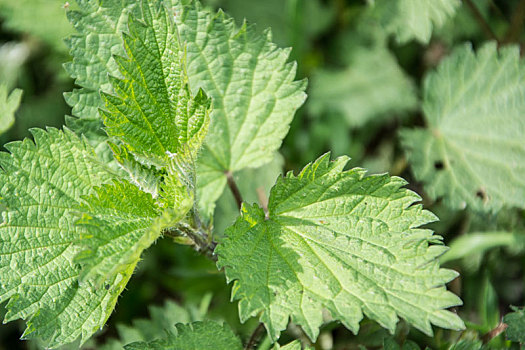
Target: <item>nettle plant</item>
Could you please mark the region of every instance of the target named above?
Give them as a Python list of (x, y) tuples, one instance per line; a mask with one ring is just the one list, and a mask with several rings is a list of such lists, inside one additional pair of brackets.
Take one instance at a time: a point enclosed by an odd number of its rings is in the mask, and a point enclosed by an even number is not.
[[(240, 321), (257, 317), (274, 343), (291, 320), (314, 342), (328, 314), (356, 334), (364, 316), (394, 333), (399, 318), (430, 336), (434, 326), (455, 330), (465, 329), (463, 322), (450, 308), (461, 304), (461, 300), (444, 286), (458, 275), (455, 271), (440, 268), (437, 258), (447, 251), (440, 238), (422, 226), (438, 219), (418, 203), (422, 198), (405, 187), (405, 180), (385, 174), (368, 176), (363, 168), (346, 169), (348, 157), (333, 159), (326, 153), (300, 171), (279, 177), (270, 192), (267, 204), (245, 204), (232, 174), (269, 163), (280, 146), (296, 110), (305, 102), (306, 81), (295, 81), (296, 64), (288, 62), (290, 51), (273, 45), (270, 31), (259, 32), (251, 25), (237, 26), (232, 18), (222, 12), (212, 13), (194, 1), (78, 0), (79, 10), (67, 12), (78, 33), (67, 40), (73, 60), (65, 66), (80, 88), (65, 95), (74, 112), (63, 129), (32, 130), (34, 139), (6, 144), (7, 153), (0, 153), (0, 193), (5, 210), (0, 228), (0, 302), (8, 301), (5, 322), (23, 318), (28, 323), (23, 338), (41, 338), (47, 347), (53, 348), (79, 340), (81, 345), (105, 324), (140, 260), (141, 253), (161, 237), (192, 246), (213, 260), (232, 285), (232, 300), (238, 300)], [(499, 48), (489, 42), (476, 53), (468, 46), (457, 49), (424, 81), (423, 108), (427, 127), (403, 132), (402, 141), (417, 178), (424, 182), (431, 198), (442, 197), (454, 207), (496, 210), (507, 204), (523, 207), (525, 186), (507, 186), (521, 183), (524, 162), (522, 122), (525, 73), (516, 47)], [(126, 345), (126, 349), (242, 349), (242, 341), (228, 326), (212, 321), (180, 324), (152, 343), (140, 342)], [(213, 229), (215, 203), (228, 186), (241, 210), (236, 222), (223, 233)], [(432, 21), (419, 32), (428, 39)], [(301, 349), (297, 340), (285, 348)], [(400, 38), (409, 35), (405, 26)]]

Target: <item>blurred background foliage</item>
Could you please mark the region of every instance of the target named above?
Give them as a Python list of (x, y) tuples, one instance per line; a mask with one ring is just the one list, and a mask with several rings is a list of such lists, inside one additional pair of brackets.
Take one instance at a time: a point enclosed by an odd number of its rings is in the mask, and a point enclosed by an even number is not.
[[(434, 339), (427, 337), (401, 322), (393, 338), (375, 323), (365, 320), (357, 336), (335, 322), (328, 322), (323, 328), (315, 349), (356, 349), (395, 348), (394, 340), (408, 347), (417, 346), (435, 349), (468, 349), (516, 347), (498, 333), (503, 316), (511, 311), (510, 305), (524, 305), (525, 237), (522, 211), (508, 209), (495, 214), (477, 214), (466, 210), (452, 211), (440, 202), (427, 199), (424, 188), (415, 181), (399, 144), (398, 132), (401, 127), (423, 125), (420, 98), (422, 79), (458, 44), (468, 40), (475, 47), (488, 40), (496, 38), (502, 43), (524, 43), (525, 2), (520, 0), (465, 0), (453, 15), (432, 32), (431, 39), (407, 37), (404, 27), (377, 11), (385, 0), (377, 0), (377, 7), (370, 7), (371, 0), (206, 0), (204, 5), (223, 9), (241, 23), (245, 19), (262, 31), (271, 27), (275, 43), (293, 48), (291, 57), (298, 62), (298, 77), (309, 79), (309, 99), (297, 114), (281, 151), (270, 165), (236, 175), (243, 195), (250, 202), (264, 202), (277, 176), (285, 171), (295, 170), (328, 150), (335, 156), (346, 154), (352, 157), (352, 166), (364, 167), (372, 173), (387, 172), (407, 178), (410, 187), (422, 195), (425, 206), (435, 212), (442, 220), (432, 226), (452, 248), (442, 259), (443, 264), (462, 273), (449, 287), (465, 301), (458, 311), (469, 327), (461, 333), (437, 329)], [(245, 340), (256, 326), (255, 319), (240, 325), (235, 303), (229, 303), (230, 288), (213, 264), (190, 249), (162, 239), (146, 253), (138, 270), (120, 299), (118, 306), (107, 327), (83, 348), (90, 349), (121, 349), (122, 342), (153, 338), (155, 326), (198, 320), (206, 317), (227, 321)], [(66, 18), (66, 8), (75, 8), (74, 0), (68, 3), (61, 0), (0, 0), (0, 100), (9, 98), (1, 90), (23, 89), (23, 97), (13, 125), (0, 136), (0, 145), (29, 136), (28, 129), (33, 127), (62, 126), (71, 108), (64, 102), (63, 93), (74, 89), (74, 83), (61, 66), (70, 59), (63, 39), (74, 31)], [(0, 327), (0, 350), (37, 348), (39, 344), (18, 341), (23, 328), (21, 324), (11, 323)], [(215, 228), (218, 235), (233, 221), (237, 212), (231, 193), (225, 192), (217, 206)], [(283, 343), (297, 337), (308, 343), (300, 329), (291, 324), (282, 339)], [(259, 349), (269, 349), (270, 343), (264, 338)], [(7, 128), (7, 121), (0, 120), (0, 130)], [(169, 318), (158, 310), (168, 310)], [(0, 317), (6, 311), (0, 308)]]

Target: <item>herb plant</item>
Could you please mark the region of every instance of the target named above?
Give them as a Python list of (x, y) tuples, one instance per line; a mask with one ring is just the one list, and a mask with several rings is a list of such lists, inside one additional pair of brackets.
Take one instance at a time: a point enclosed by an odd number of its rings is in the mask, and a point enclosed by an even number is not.
[[(449, 254), (439, 235), (433, 233), (437, 216), (423, 207), (422, 198), (400, 177), (348, 166), (348, 156), (317, 155), (298, 172), (291, 171), (272, 180), (270, 192), (259, 191), (259, 202), (242, 200), (244, 190), (237, 182), (249, 183), (256, 172), (271, 172), (296, 112), (306, 100), (307, 80), (296, 80), (297, 64), (290, 59), (291, 51), (273, 43), (271, 30), (262, 30), (245, 21), (240, 26), (225, 12), (210, 10), (195, 0), (80, 0), (66, 6), (69, 20), (76, 30), (66, 41), (72, 59), (64, 67), (78, 86), (64, 96), (72, 111), (63, 128), (31, 129), (32, 138), (8, 143), (0, 156), (0, 195), (4, 209), (0, 233), (0, 302), (7, 301), (5, 321), (25, 320), (24, 339), (38, 339), (45, 348), (95, 346), (87, 341), (106, 324), (147, 249), (161, 239), (190, 247), (209, 259), (231, 287), (231, 301), (237, 304), (239, 321), (253, 326), (248, 335), (236, 332), (221, 317), (206, 315), (210, 300), (203, 299), (199, 307), (172, 303), (151, 309), (151, 318), (131, 327), (133, 336), (99, 346), (108, 349), (299, 349), (310, 346), (322, 349), (320, 333), (333, 326), (359, 335), (376, 326), (375, 346), (393, 348), (419, 348), (412, 340), (403, 341), (410, 328), (428, 337), (445, 333), (459, 336), (441, 348), (480, 348), (481, 339), (461, 337), (467, 327), (455, 310), (463, 301), (446, 287), (459, 273), (439, 264), (467, 255), (455, 244)], [(422, 126), (402, 128), (399, 141), (421, 190), (429, 201), (438, 201), (448, 212), (462, 210), (480, 216), (524, 208), (525, 186), (521, 176), (525, 169), (525, 68), (517, 45), (500, 46), (491, 40), (476, 49), (462, 43), (425, 75), (421, 98)], [(389, 36), (399, 45), (412, 41), (426, 43), (462, 7), (458, 0), (377, 0), (370, 3), (361, 23), (378, 31), (354, 40), (383, 36), (362, 52), (352, 53), (350, 61), (363, 67), (363, 71), (346, 70), (344, 82), (331, 70), (320, 71), (312, 78), (312, 110), (342, 113), (353, 127), (360, 127), (391, 112), (413, 110), (420, 104), (413, 83), (405, 77), (386, 45)], [(21, 99), (21, 91), (0, 85), (0, 132), (9, 129)], [(507, 318), (510, 341), (522, 342), (523, 311), (517, 308)], [(221, 221), (229, 204), (223, 204), (226, 190), (237, 209), (236, 217), (224, 230)], [(361, 91), (345, 96), (346, 85), (361, 80), (378, 91), (376, 95)], [(359, 103), (360, 96), (372, 96), (362, 108), (346, 108)], [(522, 243), (521, 235), (508, 237)]]

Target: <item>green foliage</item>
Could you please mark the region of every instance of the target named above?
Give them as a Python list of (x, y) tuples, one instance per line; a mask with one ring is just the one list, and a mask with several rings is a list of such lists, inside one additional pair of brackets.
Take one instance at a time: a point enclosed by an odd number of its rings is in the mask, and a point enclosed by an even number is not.
[(273, 154), (279, 147), (288, 130), (295, 111), (306, 100), (304, 90), (306, 85), (304, 81), (294, 81), (296, 68), (295, 64), (287, 63), (290, 50), (279, 49), (271, 41), (271, 34), (268, 30), (263, 35), (258, 34), (253, 25), (243, 24), (240, 28), (236, 26), (234, 20), (222, 12), (215, 14), (201, 8), (198, 2), (190, 2), (187, 6), (179, 1), (174, 1), (175, 20), (180, 37), (186, 44), (187, 70), (190, 86), (194, 90), (201, 88), (214, 100), (209, 133), (198, 164), (198, 196), (203, 215), (211, 215), (215, 201), (220, 197), (226, 184), (225, 171), (233, 172), (248, 168), (255, 168), (271, 161)]
[[(156, 218), (160, 216), (161, 210), (151, 196), (128, 182), (117, 182), (94, 189), (94, 193), (84, 198), (85, 204), (82, 209), (83, 215), (76, 225), (85, 228), (85, 233), (80, 236), (80, 242), (85, 249), (76, 256), (74, 261), (84, 266), (80, 275), (81, 281), (93, 279), (96, 275), (100, 283), (113, 278), (124, 271), (133, 271), (143, 250), (149, 247), (160, 235), (160, 227), (152, 227)], [(175, 222), (180, 220), (181, 215)]]
[(499, 247), (515, 247), (523, 246), (525, 242), (525, 236), (521, 233), (514, 233), (502, 231), (497, 232), (475, 232), (459, 237), (450, 243), (449, 244), (450, 249), (440, 258), (441, 263), (443, 263), (458, 259), (470, 258), (476, 254), (482, 254), (491, 249)]
[(429, 74), (425, 81), (423, 107), (427, 128), (404, 131), (401, 136), (416, 177), (426, 184), (426, 189), (432, 198), (442, 197), (452, 208), (468, 208), (481, 211), (496, 211), (505, 206), (524, 208), (525, 187), (520, 177), (525, 165), (525, 145), (522, 141), (525, 129), (522, 119), (525, 108), (525, 71), (523, 62), (519, 57), (519, 49), (513, 46), (497, 49), (496, 43), (488, 43), (474, 53), (470, 46), (464, 46), (458, 49), (442, 62), (436, 71)]
[(143, 24), (130, 16), (128, 24), (129, 34), (124, 34), (125, 57), (113, 56), (123, 77), (111, 79), (112, 86), (115, 94), (103, 94), (107, 110), (102, 113), (108, 135), (118, 138), (125, 144), (127, 149), (141, 162), (163, 168), (179, 153), (184, 153), (187, 147), (192, 155), (199, 149), (206, 134), (209, 121), (208, 112), (211, 103), (202, 91), (198, 91), (196, 97), (192, 99), (187, 82), (182, 54), (170, 17), (162, 5), (158, 9), (143, 3)]
[[(76, 0), (70, 1), (0, 0), (0, 138), (7, 152), (0, 152), (0, 315), (9, 324), (0, 328), (0, 348), (18, 348), (19, 326), (27, 348), (142, 349), (409, 349), (446, 349), (513, 348), (522, 341), (523, 310), (505, 308), (523, 301), (524, 184), (520, 176), (525, 164), (523, 105), (525, 93), (523, 59), (525, 1), (517, 0), (387, 0), (351, 1), (299, 0), (191, 0)], [(65, 69), (75, 81), (57, 70), (66, 59), (62, 37), (73, 33), (66, 41), (71, 55)], [(66, 128), (35, 129), (31, 126), (62, 125), (66, 113)], [(311, 99), (303, 110), (307, 77)], [(27, 136), (31, 128), (34, 140), (10, 142)], [(299, 171), (299, 166), (325, 154)], [(330, 161), (330, 154), (348, 155)], [(151, 307), (168, 298), (178, 300)]]
[(370, 0), (372, 7), (371, 16), (375, 18), (384, 27), (385, 31), (394, 34), (398, 43), (405, 43), (410, 40), (415, 39), (423, 43), (429, 43), (434, 28), (439, 28), (445, 23), (447, 19), (453, 15), (460, 4), (459, 0)]
[(81, 251), (75, 243), (86, 233), (85, 229), (74, 224), (78, 218), (77, 214), (82, 205), (82, 197), (93, 194), (93, 186), (99, 186), (115, 178), (114, 174), (98, 159), (92, 148), (67, 129), (63, 132), (55, 129), (44, 130), (34, 129), (33, 133), (35, 144), (28, 140), (5, 145), (11, 154), (1, 152), (0, 193), (7, 211), (3, 215), (4, 222), (0, 227), (1, 252), (0, 267), (2, 278), (0, 286), (0, 301), (9, 300), (5, 322), (20, 318), (28, 320), (24, 338), (41, 337), (50, 348), (73, 341), (80, 337), (84, 342), (99, 328), (103, 326), (113, 309), (117, 297), (123, 289), (133, 270), (123, 271), (107, 281), (108, 288), (102, 288), (91, 281), (79, 282), (80, 270), (73, 258)]
[(143, 342), (130, 344), (125, 346), (126, 350), (142, 350), (152, 349), (159, 350), (163, 349), (178, 350), (210, 350), (214, 349), (219, 350), (239, 350), (243, 349), (240, 339), (232, 332), (231, 328), (226, 325), (222, 325), (213, 321), (204, 321), (187, 324), (176, 324), (176, 332), (169, 334), (166, 339), (156, 341), (148, 343)]
[(525, 343), (525, 313), (523, 308), (511, 307), (515, 311), (504, 316), (504, 322), (509, 326), (506, 330), (506, 338), (509, 340), (514, 342)]
[(6, 85), (0, 85), (0, 134), (1, 134), (8, 130), (13, 124), (15, 120), (15, 113), (19, 106), (21, 101), (22, 95), (22, 90), (16, 89), (9, 93), (8, 89)]
[(414, 109), (417, 101), (412, 83), (406, 77), (392, 55), (384, 47), (376, 47), (371, 49), (364, 48), (352, 54), (348, 66), (343, 70), (318, 71), (313, 77), (309, 107), (313, 113), (318, 115), (324, 112), (334, 112), (342, 114), (350, 127), (360, 127), (372, 121), (376, 123), (387, 117)]
[(149, 307), (150, 318), (146, 319), (139, 319), (133, 320), (132, 325), (119, 324), (117, 328), (119, 335), (119, 339), (112, 339), (101, 347), (101, 350), (119, 350), (123, 349), (124, 345), (137, 342), (151, 342), (165, 337), (167, 332), (176, 333), (176, 329), (175, 325), (181, 323), (189, 323), (202, 320), (203, 315), (193, 306), (183, 307), (172, 301), (169, 301), (161, 306), (155, 306)]
[(242, 215), (232, 227), (226, 231), (226, 238), (218, 245), (219, 267), (224, 268), (228, 281), (235, 281), (232, 294), (232, 299), (238, 299), (241, 320), (260, 314), (270, 336), (275, 340), (286, 326), (289, 318), (301, 326), (310, 339), (315, 340), (323, 320), (321, 310), (325, 308), (348, 328), (357, 333), (363, 314), (394, 332), (399, 315), (427, 334), (432, 334), (431, 323), (447, 328), (462, 329), (464, 325), (460, 318), (444, 309), (462, 303), (455, 295), (446, 291), (443, 285), (458, 275), (452, 270), (439, 269), (436, 257), (444, 253), (445, 247), (428, 243), (438, 240), (431, 231), (417, 228), (435, 220), (435, 216), (414, 203), (420, 199), (416, 194), (400, 187), (406, 184), (402, 179), (385, 175), (365, 176), (365, 171), (360, 169), (342, 171), (349, 159), (342, 157), (333, 162), (325, 155), (303, 169), (297, 177), (290, 173), (278, 180), (271, 192), (267, 220), (262, 209), (255, 205), (242, 207)]
[(107, 1), (97, 1), (79, 0), (77, 10), (68, 11), (68, 18), (78, 33), (71, 36), (65, 41), (70, 50), (72, 61), (65, 64), (65, 68), (80, 88), (65, 94), (65, 99), (72, 108), (72, 112), (75, 118), (67, 118), (67, 125), (77, 132), (85, 135), (91, 140), (97, 144), (105, 141), (106, 135), (101, 129), (102, 123), (97, 111), (105, 106), (99, 92), (111, 92), (111, 86), (109, 76), (121, 76), (117, 64), (113, 58), (114, 55), (124, 56), (125, 54), (122, 37), (120, 33), (126, 31), (127, 19), (133, 8), (137, 12), (134, 1), (128, 0), (123, 2), (115, 0)]

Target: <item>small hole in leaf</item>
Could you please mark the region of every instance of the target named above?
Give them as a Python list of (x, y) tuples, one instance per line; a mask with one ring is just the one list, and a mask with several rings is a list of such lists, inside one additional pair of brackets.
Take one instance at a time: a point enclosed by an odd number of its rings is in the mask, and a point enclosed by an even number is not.
[(438, 170), (442, 170), (444, 167), (444, 163), (441, 161), (436, 161), (434, 164), (435, 169)]
[(486, 192), (483, 189), (479, 189), (476, 193), (476, 197), (485, 202), (485, 201), (489, 200), (488, 199)]

